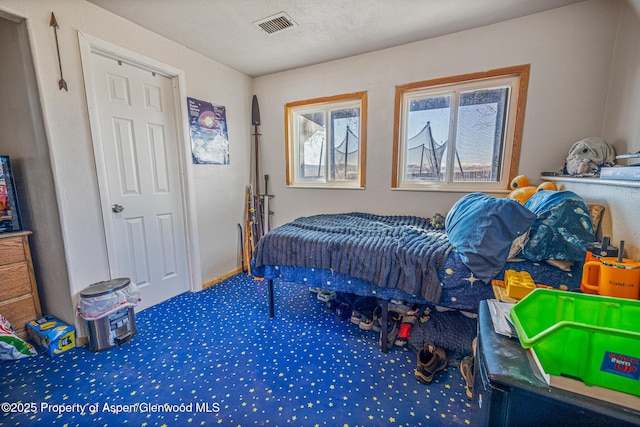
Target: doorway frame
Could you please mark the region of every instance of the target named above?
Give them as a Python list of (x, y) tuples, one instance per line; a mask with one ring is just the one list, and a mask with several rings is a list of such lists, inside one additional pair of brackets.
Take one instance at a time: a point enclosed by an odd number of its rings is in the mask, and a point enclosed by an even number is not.
[(196, 204), (194, 193), (195, 187), (191, 162), (191, 153), (190, 136), (186, 124), (188, 120), (185, 74), (183, 70), (97, 38), (78, 30), (78, 37), (91, 134), (98, 184), (110, 275), (115, 278), (118, 273), (116, 250), (116, 241), (115, 228), (108, 193), (107, 171), (103, 151), (103, 144), (99, 128), (98, 106), (95, 91), (92, 54), (98, 54), (112, 58), (161, 75), (171, 80), (177, 145), (179, 145), (179, 173), (183, 204), (182, 209), (185, 220), (185, 233), (187, 254), (187, 275), (189, 282), (188, 287), (191, 292), (196, 292), (202, 289), (199, 244), (197, 229)]

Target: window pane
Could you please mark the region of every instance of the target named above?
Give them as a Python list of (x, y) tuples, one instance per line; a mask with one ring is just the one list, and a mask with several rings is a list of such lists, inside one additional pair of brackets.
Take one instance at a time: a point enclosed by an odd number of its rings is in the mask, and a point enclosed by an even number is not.
[(505, 109), (508, 93), (507, 87), (487, 90), (478, 90), (461, 93), (458, 111), (456, 134), (456, 152), (454, 170), (454, 182), (498, 182), (501, 177), (501, 171), (502, 141), (504, 133), (505, 119)]
[(392, 188), (423, 189), (431, 191), (468, 190), (480, 191), (508, 189), (510, 177), (517, 175), (530, 66), (528, 64), (475, 73), (439, 78), (397, 86), (394, 121), (393, 164)]
[(366, 92), (353, 93), (293, 102), (285, 105), (285, 144), (287, 148), (286, 168), (287, 174), (287, 186), (297, 186), (311, 188), (365, 188), (366, 120)]
[(324, 113), (311, 113), (298, 116), (298, 132), (300, 168), (299, 174), (300, 180), (324, 180), (325, 176), (325, 164), (324, 160), (325, 142), (325, 136)]
[(426, 181), (444, 181), (446, 174), (446, 150), (449, 132), (450, 114), (450, 95), (444, 96), (424, 97), (410, 101), (406, 135), (407, 134), (405, 158), (405, 181), (409, 182)]
[(331, 138), (331, 145), (332, 149), (329, 160), (331, 179), (338, 181), (356, 181), (358, 178), (359, 140), (360, 118), (360, 108), (350, 108), (348, 109), (335, 110), (330, 113), (332, 127)]

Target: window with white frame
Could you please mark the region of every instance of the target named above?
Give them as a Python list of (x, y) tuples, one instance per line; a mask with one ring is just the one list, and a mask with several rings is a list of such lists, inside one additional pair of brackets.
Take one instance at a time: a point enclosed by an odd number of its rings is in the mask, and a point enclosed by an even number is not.
[(507, 190), (510, 181), (517, 173), (529, 71), (529, 65), (502, 69), (408, 84), (396, 88), (395, 121), (392, 188), (411, 189), (476, 191)]
[(285, 107), (285, 136), (287, 151), (287, 185), (297, 187), (352, 188), (363, 188), (365, 184), (366, 122), (366, 92), (348, 94), (289, 103)]

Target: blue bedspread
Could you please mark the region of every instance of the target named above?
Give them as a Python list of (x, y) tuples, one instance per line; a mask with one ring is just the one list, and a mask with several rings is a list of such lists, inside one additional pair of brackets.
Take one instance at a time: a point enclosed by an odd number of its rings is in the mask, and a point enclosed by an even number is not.
[[(339, 259), (350, 265), (344, 258), (357, 254), (356, 250), (338, 255), (333, 253), (342, 245), (340, 236), (324, 246), (328, 253), (322, 254), (315, 253), (305, 241), (297, 240), (295, 230), (299, 228), (305, 231), (297, 236), (315, 237), (307, 227), (324, 229), (322, 224), (335, 218), (337, 223), (342, 224), (342, 228), (337, 228), (336, 234), (354, 235), (353, 231), (346, 228), (346, 224), (354, 216), (358, 218), (366, 214), (350, 214), (341, 220), (334, 215), (322, 215), (309, 220), (303, 219), (294, 221), (297, 225), (286, 224), (271, 231), (260, 240), (252, 265), (254, 275), (266, 279), (280, 279), (284, 282), (292, 282), (334, 291), (352, 293), (364, 296), (373, 296), (389, 300), (394, 299), (419, 304), (429, 304), (467, 311), (477, 312), (479, 301), (495, 297), (490, 284), (477, 279), (461, 260), (459, 253), (452, 249), (447, 241), (439, 246), (443, 251), (444, 259), (439, 256), (434, 266), (436, 277), (437, 297), (432, 298), (423, 296), (421, 289), (405, 291), (392, 282), (380, 284), (339, 271), (337, 267), (331, 266), (325, 268), (314, 264), (318, 260), (330, 261)], [(571, 271), (565, 272), (544, 262), (518, 261), (510, 261), (506, 262), (505, 269), (529, 272), (536, 283), (550, 286), (557, 289), (574, 291), (579, 289), (582, 267), (582, 263), (575, 263)], [(372, 234), (375, 228), (386, 229), (384, 220), (376, 224), (370, 224), (370, 229), (362, 231), (363, 237)], [(439, 237), (436, 241), (441, 243), (443, 232), (432, 228), (428, 225), (423, 233)], [(376, 264), (366, 263), (367, 255), (362, 248), (355, 259), (372, 269)], [(420, 226), (410, 232), (413, 226), (405, 225), (406, 230), (399, 234), (419, 235)], [(420, 265), (417, 271), (424, 271), (426, 260), (414, 260)], [(424, 225), (429, 220), (420, 218), (415, 223)], [(502, 279), (504, 274), (502, 271), (495, 279)], [(369, 272), (371, 277), (383, 277)], [(287, 256), (286, 252), (293, 252), (294, 256)], [(326, 231), (320, 234), (334, 234)], [(387, 230), (389, 237), (394, 234)], [(372, 218), (385, 218), (371, 215)], [(284, 236), (281, 241), (281, 231)]]
[(429, 219), (411, 216), (381, 216), (363, 213), (332, 215), (327, 214), (300, 218), (270, 231), (260, 240), (254, 256), (254, 265), (258, 275), (263, 275), (263, 267), (269, 265), (316, 268), (346, 275), (356, 279), (371, 283), (388, 290), (395, 290), (433, 302), (438, 302), (442, 291), (438, 275), (453, 248), (443, 231), (430, 226)]
[[(386, 288), (327, 269), (273, 265), (264, 266), (255, 273), (260, 277), (266, 279), (279, 279), (287, 283), (296, 283), (338, 292), (352, 293), (364, 296), (372, 296), (388, 300), (394, 299), (410, 303), (436, 305), (448, 308), (473, 312), (477, 312), (480, 300), (495, 298), (491, 285), (476, 279), (468, 268), (462, 262), (458, 253), (452, 250), (449, 255), (445, 264), (439, 273), (439, 277), (442, 291), (440, 301), (427, 301), (419, 295), (411, 295), (394, 288)], [(536, 283), (550, 286), (554, 288), (572, 291), (579, 291), (582, 263), (577, 263), (569, 272), (565, 272), (543, 262), (519, 261), (509, 261), (504, 268), (530, 272)], [(496, 277), (501, 280), (504, 273)]]

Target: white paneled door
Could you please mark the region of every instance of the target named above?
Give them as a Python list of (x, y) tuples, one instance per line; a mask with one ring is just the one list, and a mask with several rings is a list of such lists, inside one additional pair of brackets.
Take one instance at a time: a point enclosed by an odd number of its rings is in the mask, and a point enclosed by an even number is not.
[(113, 236), (109, 253), (116, 260), (109, 260), (113, 272), (115, 263), (118, 276), (130, 278), (140, 286), (142, 299), (139, 309), (145, 308), (170, 298), (189, 289), (182, 187), (180, 177), (178, 143), (171, 80), (151, 71), (94, 53), (92, 59), (94, 85), (100, 136), (108, 189), (102, 188), (101, 200), (109, 200), (110, 221), (105, 221), (106, 232)]

